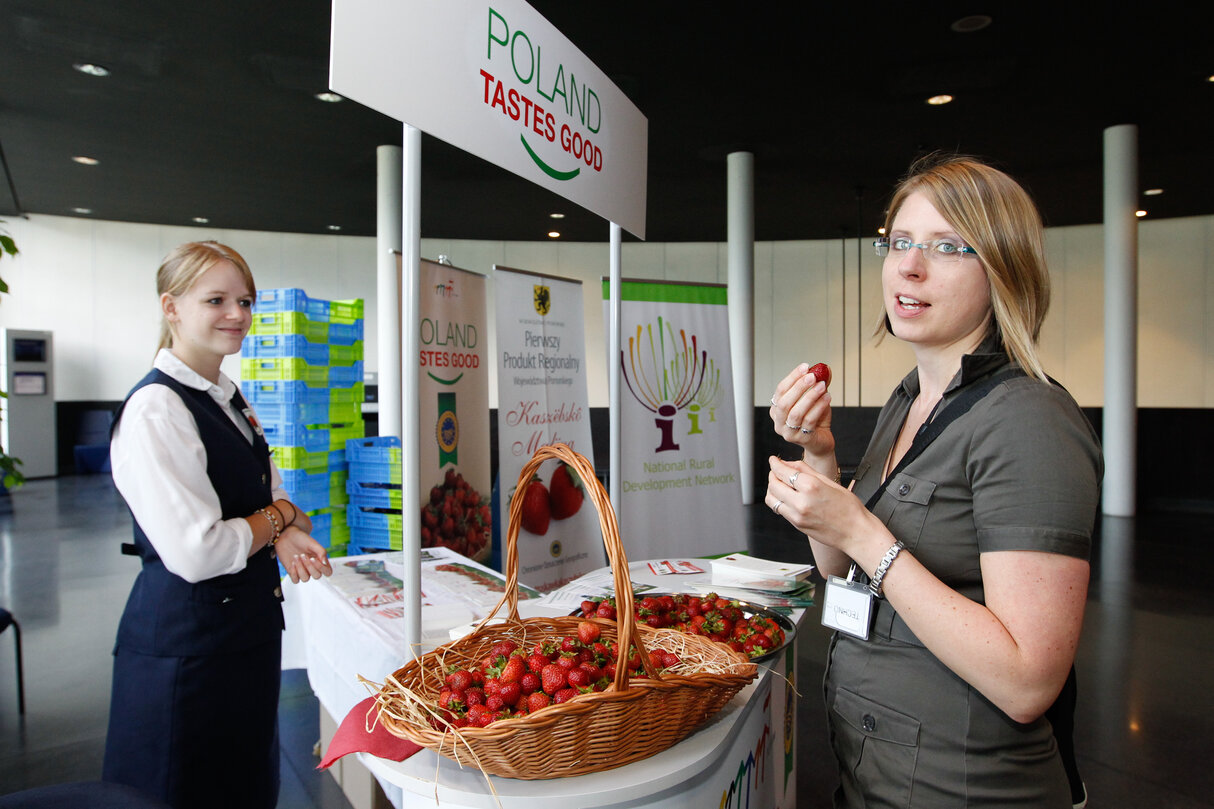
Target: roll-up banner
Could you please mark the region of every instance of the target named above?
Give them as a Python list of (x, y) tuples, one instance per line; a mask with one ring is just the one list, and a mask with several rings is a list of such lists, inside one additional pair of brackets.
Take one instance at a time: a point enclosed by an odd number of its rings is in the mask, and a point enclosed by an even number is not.
[[(746, 547), (733, 398), (726, 286), (626, 279), (621, 282), (621, 503), (615, 504), (625, 551), (631, 560), (724, 553)], [(605, 279), (602, 297), (609, 303), (610, 289)]]
[(488, 369), (486, 281), (485, 276), (423, 259), (420, 264), (420, 301), (419, 412), (421, 444), (419, 462), (422, 510), (421, 546), (443, 545), (480, 562), (490, 556), (492, 531)]
[[(594, 463), (586, 373), (582, 282), (506, 268), (494, 267), (498, 374), (498, 427), (500, 506), (498, 517), (504, 538), (510, 501), (522, 468), (539, 447), (562, 442)], [(537, 477), (527, 483), (518, 541), (519, 581), (547, 592), (605, 564), (600, 527), (594, 505), (586, 501), (584, 488), (576, 473), (560, 462), (550, 461), (541, 467)]]

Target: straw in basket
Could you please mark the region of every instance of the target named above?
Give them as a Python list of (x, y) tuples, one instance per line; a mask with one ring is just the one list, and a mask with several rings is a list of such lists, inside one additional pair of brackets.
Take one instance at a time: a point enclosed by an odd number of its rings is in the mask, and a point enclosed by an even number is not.
[[(703, 637), (637, 624), (632, 587), (615, 513), (588, 460), (563, 444), (541, 447), (522, 469), (508, 518), (505, 596), (472, 633), (413, 660), (387, 678), (376, 694), (379, 721), (390, 732), (489, 774), (524, 779), (565, 777), (615, 768), (654, 755), (681, 740), (721, 708), (756, 675), (757, 667), (742, 655)], [(438, 695), (450, 666), (472, 668), (501, 640), (512, 640), (525, 650), (542, 640), (577, 634), (578, 617), (520, 618), (518, 612), (518, 540), (524, 489), (541, 464), (550, 458), (567, 462), (583, 480), (588, 499), (595, 505), (612, 572), (617, 603), (617, 622), (591, 618), (600, 625), (603, 640), (616, 639), (621, 656), (635, 643), (647, 676), (629, 679), (626, 665), (617, 666), (614, 682), (601, 692), (587, 693), (524, 716), (499, 720), (485, 728), (436, 726)], [(650, 663), (649, 651), (659, 647), (676, 652), (682, 662), (659, 674)], [(504, 605), (509, 609), (503, 622), (490, 623)]]

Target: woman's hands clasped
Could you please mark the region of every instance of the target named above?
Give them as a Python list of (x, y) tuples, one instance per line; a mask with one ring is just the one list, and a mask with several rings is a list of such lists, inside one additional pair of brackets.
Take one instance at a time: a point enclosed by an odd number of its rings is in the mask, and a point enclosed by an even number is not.
[(297, 525), (293, 524), (284, 529), (274, 547), (279, 560), (294, 583), (316, 579), (332, 574), (332, 567), (327, 557), (327, 550)]

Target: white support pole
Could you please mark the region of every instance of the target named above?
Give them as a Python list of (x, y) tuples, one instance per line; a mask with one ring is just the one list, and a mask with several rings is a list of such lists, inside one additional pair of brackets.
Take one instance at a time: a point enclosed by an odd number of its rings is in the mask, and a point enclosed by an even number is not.
[[(416, 517), (420, 511), (419, 350), (421, 230), (420, 225), (421, 181), (421, 130), (407, 124), (403, 125), (402, 204), (401, 350), (401, 398), (402, 514)], [(404, 519), (403, 524), (403, 576), (404, 636), (406, 656), (418, 656), (421, 636), (420, 520)]]
[(621, 279), (622, 253), (622, 227), (614, 222), (610, 224), (609, 313), (609, 472), (608, 495), (618, 515), (621, 505), (622, 473), (621, 428)]
[(376, 243), (377, 267), (377, 356), (379, 401), (378, 406), (378, 433), (382, 436), (401, 436), (401, 399), (398, 393), (401, 389), (401, 301), (396, 254), (402, 250), (402, 149), (396, 146), (382, 145), (377, 148), (377, 220)]
[(727, 238), (728, 260), (728, 310), (736, 421), (742, 500), (744, 505), (752, 505), (754, 498), (754, 292), (754, 155), (747, 152), (734, 152), (727, 155)]
[(1104, 130), (1104, 260), (1105, 264), (1103, 448), (1105, 461), (1105, 474), (1103, 486), (1103, 514), (1127, 517), (1136, 514), (1136, 456), (1137, 434), (1136, 411), (1137, 359), (1137, 204), (1137, 126), (1119, 125)]

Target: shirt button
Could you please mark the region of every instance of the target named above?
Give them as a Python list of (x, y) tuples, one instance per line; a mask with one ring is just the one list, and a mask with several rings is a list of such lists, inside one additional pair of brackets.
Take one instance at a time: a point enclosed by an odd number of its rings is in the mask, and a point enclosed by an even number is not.
[(281, 599), (282, 597), (282, 591), (281, 587), (275, 587), (273, 593), (274, 597)]
[(862, 725), (864, 730), (871, 733), (875, 730), (876, 722), (875, 718), (871, 715), (867, 714), (862, 717)]
[(898, 489), (898, 495), (904, 496), (909, 493), (911, 488), (909, 484), (903, 482)]

